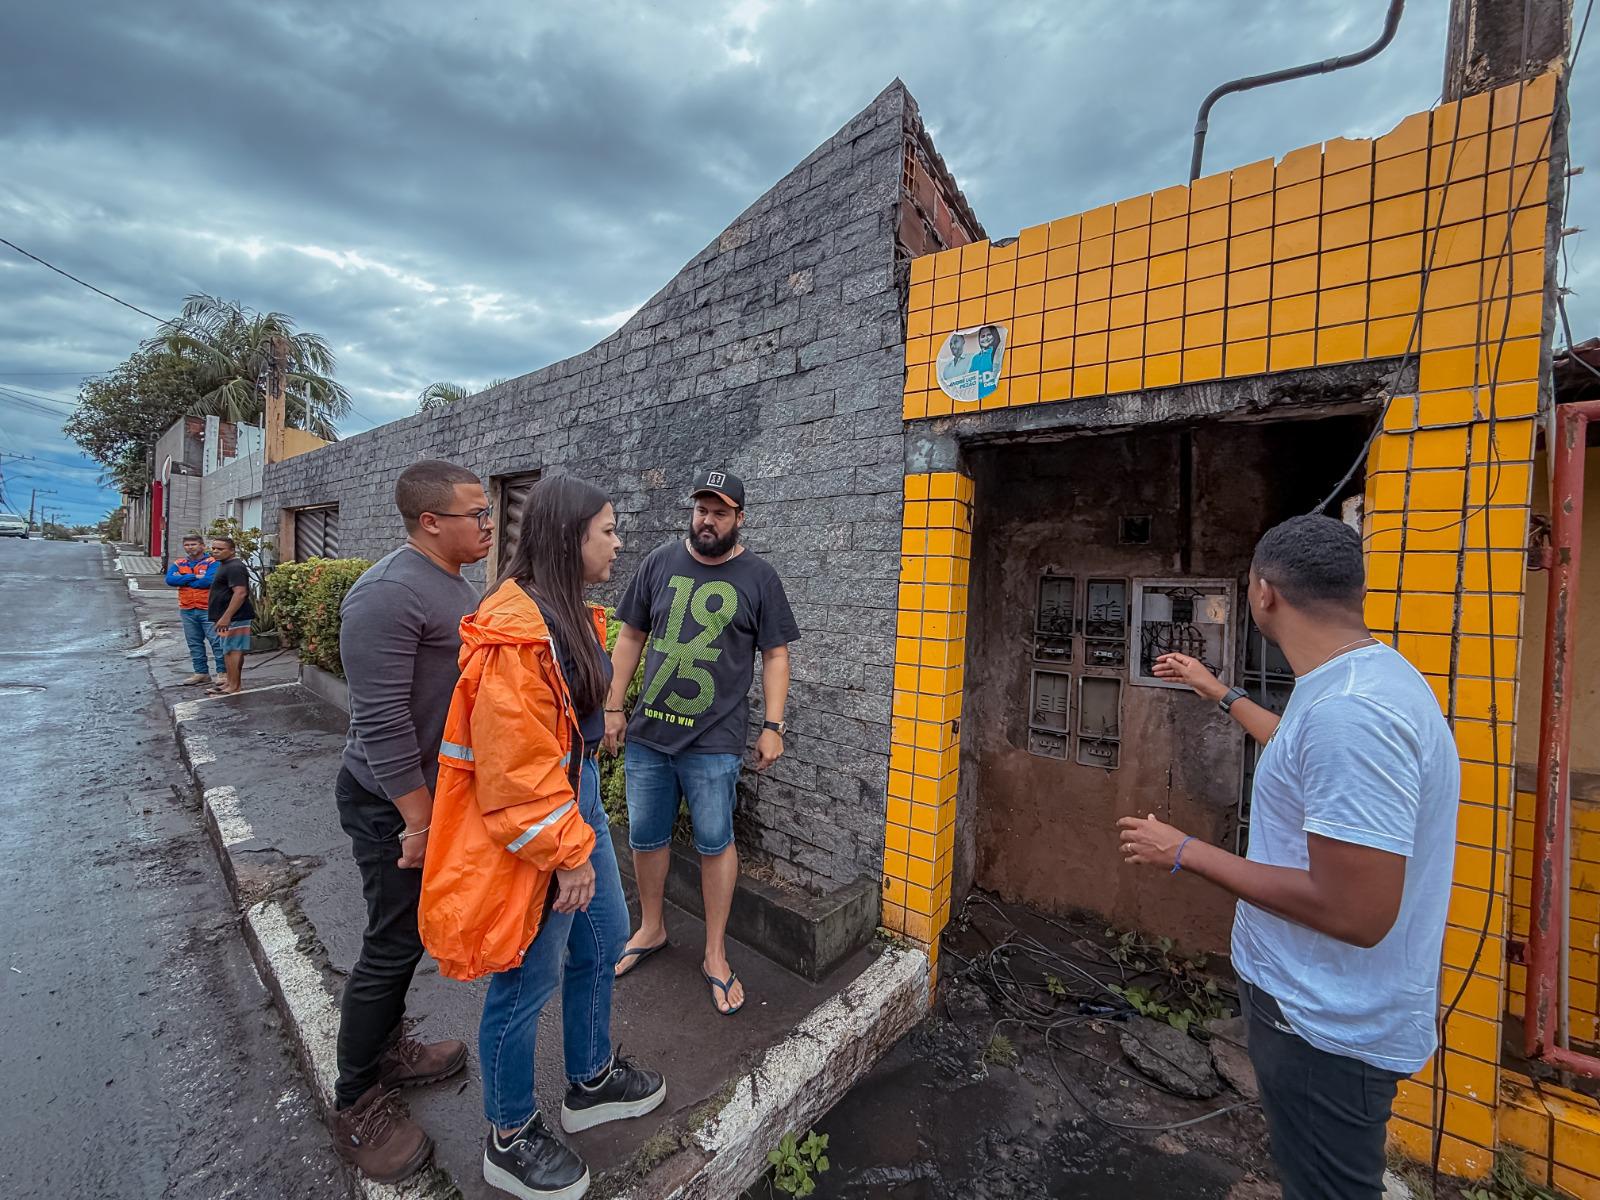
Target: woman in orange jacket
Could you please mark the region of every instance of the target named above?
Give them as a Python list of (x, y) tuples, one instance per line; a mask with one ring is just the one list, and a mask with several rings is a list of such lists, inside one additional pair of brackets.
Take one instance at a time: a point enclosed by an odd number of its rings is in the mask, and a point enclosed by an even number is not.
[(615, 1053), (609, 1036), (614, 967), (630, 933), (630, 922), (600, 793), (597, 752), (604, 733), (603, 703), (610, 676), (603, 611), (585, 606), (583, 588), (607, 581), (620, 546), (612, 504), (601, 490), (571, 477), (551, 477), (532, 488), (513, 555), (495, 588), (462, 624), (461, 674), (446, 723), (419, 914), (423, 942), (449, 977), (491, 976), (478, 1037), (489, 1131), (482, 1168), (489, 1184), (527, 1200), (577, 1200), (590, 1184), (587, 1166), (543, 1123), (534, 1094), (535, 1040), (540, 1012), (559, 984), (568, 1086), (560, 1118), (567, 1133), (650, 1112), (666, 1098), (663, 1078)]

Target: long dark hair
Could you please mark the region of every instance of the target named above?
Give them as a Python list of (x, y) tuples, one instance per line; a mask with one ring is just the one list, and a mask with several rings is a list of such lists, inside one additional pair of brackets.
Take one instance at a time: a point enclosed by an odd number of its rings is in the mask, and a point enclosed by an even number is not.
[(608, 495), (596, 486), (569, 476), (554, 476), (540, 480), (530, 490), (522, 516), (519, 539), (498, 582), (513, 578), (534, 597), (575, 671), (567, 683), (576, 709), (581, 715), (603, 706), (606, 686), (601, 649), (583, 599), (582, 541), (589, 522), (611, 501)]

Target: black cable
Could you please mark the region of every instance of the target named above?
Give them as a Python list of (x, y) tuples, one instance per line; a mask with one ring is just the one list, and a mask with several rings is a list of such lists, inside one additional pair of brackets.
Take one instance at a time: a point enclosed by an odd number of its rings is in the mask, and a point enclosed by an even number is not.
[[(1419, 296), (1406, 346), (1385, 391), (1385, 406), (1391, 401), (1408, 367), (1419, 352), (1418, 343), (1426, 309), (1427, 286), (1436, 261), (1442, 229), (1435, 225), (1427, 256), (1419, 276)], [(1311, 510), (1311, 514), (1321, 514), (1333, 503), (1367, 461), (1373, 446), (1384, 429), (1384, 415), (1380, 414), (1350, 467), (1321, 502)], [(1461, 102), (1457, 102), (1455, 118), (1449, 143), (1444, 188), (1440, 205), (1440, 218), (1442, 223), (1444, 201), (1454, 177), (1462, 125)], [(1516, 166), (1513, 139), (1512, 170)]]
[[(1058, 1080), (1071, 1097), (1088, 1116), (1113, 1130), (1143, 1132), (1170, 1132), (1196, 1125), (1239, 1110), (1259, 1106), (1259, 1100), (1243, 1100), (1186, 1120), (1159, 1124), (1137, 1124), (1115, 1121), (1102, 1115), (1083, 1101), (1062, 1072), (1054, 1057), (1055, 1043), (1051, 1040), (1055, 1031), (1053, 1027), (1045, 1032), (1047, 1055)], [(1102, 1066), (1122, 1073), (1119, 1068), (1075, 1047), (1062, 1043), (1061, 1047)]]
[(19, 392), (41, 400), (54, 402), (76, 404), (76, 398), (66, 396), (60, 393), (44, 392), (10, 382), (1, 385), (13, 391)]
[[(0, 238), (0, 244), (7, 246), (28, 258), (82, 286), (164, 326), (173, 324), (122, 299), (74, 275), (4, 238)], [(349, 414), (376, 425), (381, 423), (357, 411), (352, 405), (348, 407)]]
[(66, 409), (61, 401), (31, 393), (17, 388), (12, 385), (0, 384), (0, 391), (19, 400), (27, 401), (33, 403), (43, 405), (47, 404)]
[[(1494, 272), (1487, 292), (1491, 305), (1499, 285), (1501, 264), (1507, 265), (1507, 294), (1501, 332), (1496, 342), (1495, 372), (1496, 376), (1509, 334), (1511, 306), (1514, 298), (1509, 270), (1513, 256), (1511, 221), (1515, 212), (1521, 208), (1531, 187), (1533, 176), (1531, 171), (1515, 201), (1515, 207), (1508, 211), (1506, 232), (1501, 251), (1496, 255)], [(1498, 386), (1498, 377), (1489, 384), (1490, 409), (1487, 421), (1489, 436), (1489, 457), (1492, 474), (1486, 481), (1484, 498), (1481, 503), (1463, 512), (1461, 516), (1440, 526), (1415, 528), (1414, 532), (1431, 534), (1445, 532), (1463, 525), (1489, 509), (1497, 492), (1504, 463), (1493, 439), (1493, 430), (1497, 417), (1494, 404), (1494, 394)], [(1541, 155), (1549, 145), (1551, 132), (1548, 128), (1538, 151)], [(1365, 540), (1375, 538), (1380, 531), (1374, 530)]]
[(1332, 72), (1362, 64), (1375, 57), (1391, 43), (1397, 31), (1405, 0), (1390, 0), (1383, 27), (1376, 41), (1357, 52), (1330, 57), (1314, 62), (1230, 81), (1216, 87), (1206, 97), (1199, 108), (1194, 129), (1189, 181), (1197, 180), (1201, 173), (1205, 140), (1209, 126), (1209, 116), (1212, 106), (1224, 96), (1268, 85)]
[(160, 323), (162, 319), (74, 275), (4, 238), (0, 238), (0, 243), (12, 249), (22, 255), (91, 291), (139, 314)]
[[(1083, 1013), (1057, 1018), (1054, 1005), (1044, 1010), (1034, 1004), (1027, 993), (1041, 990), (1041, 985), (1024, 983), (1010, 967), (1009, 959), (1012, 953), (1052, 960), (1048, 965), (1072, 962), (1017, 928), (1009, 915), (989, 898), (975, 892), (967, 901), (958, 920), (972, 920), (965, 911), (975, 899), (992, 907), (1011, 928), (998, 943), (980, 926), (973, 926), (993, 947), (978, 961), (947, 948), (946, 952), (965, 966), (965, 974), (991, 985), (986, 989), (1008, 1014), (995, 1021), (991, 1037), (1006, 1025), (1015, 1024), (1045, 1036), (1047, 1055), (1062, 1087), (1088, 1116), (1116, 1131), (1162, 1132), (1180, 1129), (1256, 1104), (1254, 1100), (1235, 1103), (1183, 1121), (1148, 1125), (1131, 1124), (1106, 1118), (1085, 1101), (1063, 1074), (1055, 1058), (1055, 1049), (1063, 1049), (1144, 1086), (1184, 1099), (1195, 1099), (1064, 1042), (1056, 1045), (1051, 1038), (1060, 1030), (1096, 1019), (1101, 1014)], [(1070, 992), (1056, 998), (1098, 1003), (1098, 993), (1078, 994)], [(1123, 995), (1112, 993), (1122, 1016), (1135, 1012)], [(1142, 1045), (1178, 1069), (1184, 1069), (1157, 1048), (1140, 1039)], [(1109, 990), (1108, 985), (1077, 967), (1098, 988)], [(1073, 931), (1055, 922), (1049, 922), (1070, 935)], [(1129, 1029), (1129, 1035), (1138, 1038), (1137, 1033)]]
[[(1474, 951), (1454, 996), (1438, 1019), (1438, 1049), (1435, 1056), (1434, 1122), (1429, 1175), (1436, 1195), (1449, 1093), (1448, 1080), (1449, 1025), (1480, 963), (1492, 927), (1496, 896), (1493, 885), (1499, 848), (1499, 822), (1501, 814), (1502, 765), (1499, 732), (1499, 693), (1494, 566), (1496, 553), (1491, 532), (1488, 504), (1499, 477), (1492, 480), (1485, 478), (1485, 502), (1481, 509), (1485, 528), (1485, 584), (1489, 649), (1489, 729), (1491, 741), (1491, 827), (1489, 857), (1491, 875), (1484, 899), (1485, 910)], [(1496, 458), (1495, 429), (1498, 413), (1495, 394), (1499, 386), (1499, 371), (1509, 333), (1510, 313), (1514, 297), (1513, 250), (1513, 222), (1535, 173), (1531, 164), (1522, 192), (1507, 210), (1505, 235), (1487, 301), (1493, 305), (1501, 260), (1507, 264), (1507, 292), (1503, 320), (1489, 382), (1490, 400), (1486, 432), (1489, 443), (1491, 468)], [(1511, 131), (1511, 152), (1507, 175), (1507, 195), (1510, 202), (1517, 172), (1516, 146), (1526, 85), (1518, 89)], [(1555, 122), (1566, 100), (1566, 88), (1576, 56), (1572, 55), (1539, 150), (1542, 155), (1549, 145)], [(1527, 62), (1532, 20), (1531, 0), (1524, 0), (1521, 63)], [(1459, 649), (1459, 637), (1452, 637), (1452, 724)], [(1468, 548), (1465, 544), (1468, 533), (1464, 516), (1462, 559), (1458, 571), (1464, 572)], [(1469, 446), (1468, 481), (1472, 478)], [(1458, 590), (1464, 582), (1458, 573)], [(1461, 620), (1458, 602), (1456, 621)]]
[(14, 406), (20, 410), (55, 419), (59, 419), (70, 414), (57, 409), (49, 408), (38, 402), (0, 389), (0, 400)]

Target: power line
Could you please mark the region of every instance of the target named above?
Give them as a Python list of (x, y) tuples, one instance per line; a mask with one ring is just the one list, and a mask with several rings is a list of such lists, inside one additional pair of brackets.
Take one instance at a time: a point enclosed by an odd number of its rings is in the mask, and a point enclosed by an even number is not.
[(71, 407), (62, 405), (58, 402), (30, 396), (0, 385), (0, 396), (18, 404), (54, 415), (58, 414), (68, 416), (75, 410)]
[[(39, 264), (100, 295), (165, 326), (168, 322), (74, 275), (4, 238), (0, 238), (0, 244), (7, 246)], [(359, 412), (351, 405), (347, 412), (359, 419), (369, 421), (374, 427), (382, 423)], [(33, 373), (37, 374), (56, 374), (54, 373)]]
[(4, 238), (0, 238), (0, 243), (11, 248), (26, 257), (82, 286), (93, 292), (160, 324), (164, 324), (164, 320), (74, 275)]
[(0, 384), (9, 392), (19, 392), (23, 395), (29, 395), (37, 400), (52, 400), (57, 403), (67, 402), (77, 407), (77, 397), (70, 397), (62, 392), (41, 392), (33, 387), (22, 387), (22, 384)]
[(0, 401), (13, 406), (22, 411), (55, 419), (71, 416), (71, 411), (48, 406), (43, 403), (27, 397), (0, 390)]

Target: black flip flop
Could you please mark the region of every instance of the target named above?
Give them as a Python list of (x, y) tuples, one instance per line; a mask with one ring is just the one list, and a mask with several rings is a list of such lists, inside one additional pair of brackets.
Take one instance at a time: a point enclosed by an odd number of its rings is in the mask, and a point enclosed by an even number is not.
[(631, 973), (641, 965), (645, 959), (666, 948), (670, 943), (670, 939), (666, 939), (654, 946), (627, 949), (619, 957), (617, 965), (631, 958), (635, 960), (627, 969), (615, 975), (615, 979), (620, 979)]
[[(731, 988), (737, 981), (737, 975), (731, 972), (727, 981), (717, 979), (702, 967), (702, 975), (708, 983), (722, 992), (723, 999), (731, 1004), (729, 993)], [(743, 1003), (725, 1010), (717, 1004), (713, 996), (713, 1007), (721, 1016), (731, 1016), (742, 1010)]]

